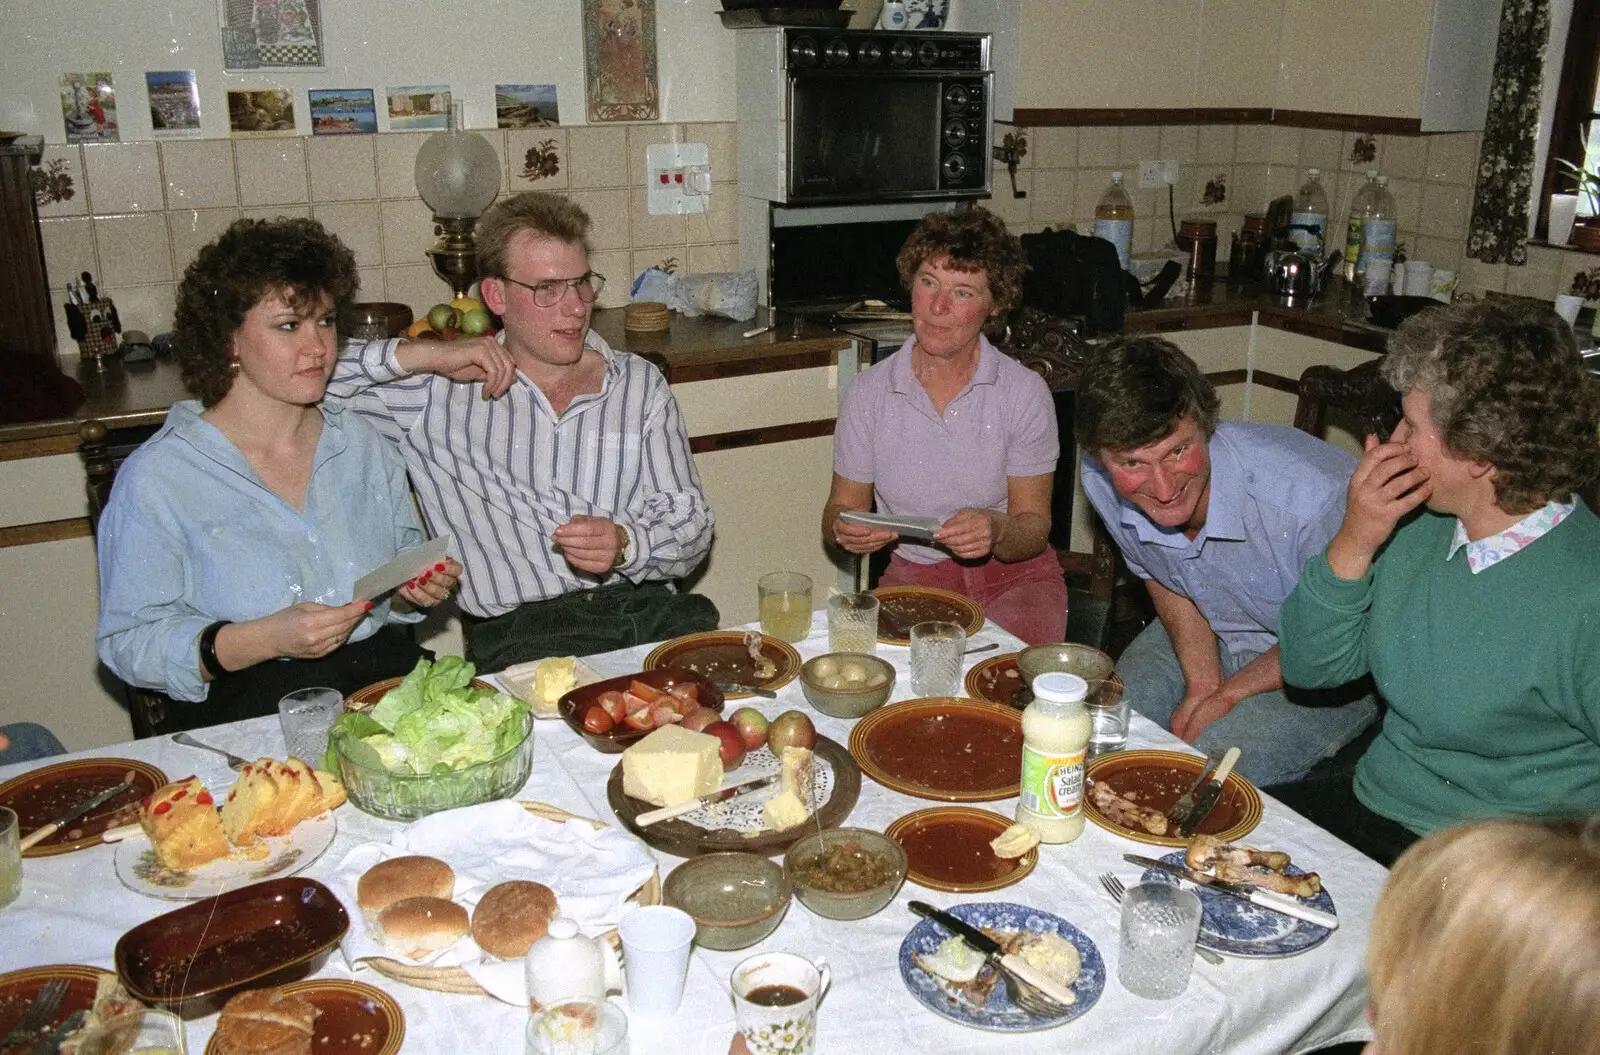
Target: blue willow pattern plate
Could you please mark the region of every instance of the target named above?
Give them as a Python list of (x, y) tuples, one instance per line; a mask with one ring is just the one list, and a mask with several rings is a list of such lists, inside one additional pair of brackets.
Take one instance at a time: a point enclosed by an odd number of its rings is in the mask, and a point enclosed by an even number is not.
[(1090, 937), (1057, 915), (1013, 903), (995, 902), (960, 904), (946, 910), (973, 926), (1000, 931), (1056, 932), (1076, 947), (1082, 959), (1082, 972), (1071, 988), (1078, 1000), (1063, 1014), (1051, 1017), (1035, 1015), (1012, 1004), (1004, 982), (997, 982), (983, 1008), (975, 1007), (951, 995), (937, 978), (917, 964), (913, 955), (929, 956), (952, 935), (934, 920), (922, 919), (908, 934), (900, 947), (898, 960), (902, 979), (915, 997), (933, 1011), (962, 1025), (1002, 1032), (1024, 1032), (1052, 1028), (1079, 1018), (1095, 1004), (1106, 984), (1106, 965)]
[[(1197, 944), (1221, 954), (1245, 958), (1277, 958), (1298, 954), (1323, 943), (1333, 933), (1326, 928), (1273, 911), (1235, 897), (1191, 885), (1201, 902), (1203, 913)], [(1308, 906), (1335, 914), (1334, 901), (1324, 888), (1313, 899), (1303, 899)], [(1179, 884), (1179, 877), (1152, 868), (1145, 871), (1140, 881)], [(1160, 858), (1164, 863), (1185, 866), (1184, 851), (1179, 850)], [(1305, 875), (1304, 870), (1292, 864), (1285, 871), (1290, 876)]]

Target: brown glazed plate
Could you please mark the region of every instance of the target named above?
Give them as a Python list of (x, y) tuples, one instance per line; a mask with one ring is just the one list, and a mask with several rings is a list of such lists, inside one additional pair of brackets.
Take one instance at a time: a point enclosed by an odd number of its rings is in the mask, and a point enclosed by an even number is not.
[(6, 1035), (19, 1021), (47, 983), (57, 979), (66, 979), (68, 986), (55, 1013), (34, 1033), (3, 1049), (8, 1053), (23, 1053), (76, 1011), (87, 1011), (93, 1006), (99, 980), (110, 973), (86, 965), (51, 965), (26, 968), (0, 975), (0, 1036)]
[[(735, 683), (774, 691), (796, 678), (802, 665), (800, 654), (788, 643), (767, 635), (762, 634), (761, 653), (776, 667), (776, 672), (768, 678), (757, 678), (755, 671), (755, 663), (744, 643), (744, 633), (739, 631), (711, 631), (679, 637), (661, 644), (646, 656), (642, 669), (649, 671), (664, 667), (675, 667), (690, 670), (716, 684)], [(745, 698), (746, 694), (725, 693), (727, 699)]]
[[(1133, 794), (1138, 804), (1166, 813), (1199, 776), (1205, 761), (1204, 756), (1164, 750), (1117, 751), (1088, 761), (1085, 771), (1086, 781), (1104, 782), (1120, 795)], [(1258, 790), (1235, 771), (1229, 774), (1214, 807), (1196, 832), (1233, 842), (1258, 826), (1264, 808)], [(1114, 833), (1141, 843), (1174, 847), (1188, 846), (1189, 837), (1153, 835), (1141, 829), (1131, 829), (1111, 821), (1099, 812), (1086, 792), (1084, 799), (1084, 810), (1089, 820)]]
[(164, 771), (139, 760), (107, 757), (72, 760), (33, 770), (0, 784), (0, 805), (8, 806), (18, 813), (19, 834), (24, 837), (91, 797), (123, 782), (130, 771), (134, 774), (133, 786), (87, 813), (64, 828), (22, 853), (24, 857), (52, 856), (100, 844), (102, 834), (109, 828), (136, 821), (135, 811), (144, 798), (169, 781)]
[(909, 861), (907, 880), (927, 888), (956, 893), (988, 892), (1014, 884), (1033, 871), (1038, 861), (1037, 846), (1018, 859), (997, 857), (989, 844), (1012, 823), (1008, 818), (988, 810), (963, 806), (938, 806), (908, 814), (894, 821), (884, 833), (902, 847)]
[[(404, 1015), (396, 1001), (382, 990), (362, 982), (338, 979), (312, 979), (281, 986), (281, 992), (307, 1000), (319, 1009), (311, 1051), (315, 1055), (393, 1055), (400, 1052), (405, 1033)], [(214, 1034), (205, 1050), (205, 1055), (222, 1055)]]
[(960, 802), (987, 801), (1017, 796), (1020, 784), (1022, 732), (1020, 712), (1008, 706), (953, 697), (928, 697), (898, 702), (871, 712), (854, 725), (849, 741), (850, 752), (865, 773), (891, 789), (920, 798)]
[(1023, 706), (1018, 696), (1025, 695), (1026, 684), (1017, 667), (1018, 653), (1012, 652), (991, 657), (975, 665), (968, 671), (964, 681), (964, 691), (972, 698), (1012, 707)]
[(917, 623), (928, 621), (954, 622), (962, 626), (969, 637), (983, 629), (985, 617), (982, 607), (974, 600), (957, 592), (926, 586), (906, 585), (875, 588), (871, 593), (879, 599), (878, 641), (886, 644), (909, 645), (910, 628)]

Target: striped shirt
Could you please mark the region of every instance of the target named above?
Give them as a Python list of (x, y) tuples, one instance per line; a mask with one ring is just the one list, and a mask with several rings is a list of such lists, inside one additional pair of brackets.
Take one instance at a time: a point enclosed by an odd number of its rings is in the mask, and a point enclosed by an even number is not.
[[(710, 548), (714, 519), (700, 486), (679, 409), (659, 369), (638, 356), (613, 350), (592, 330), (585, 343), (606, 360), (601, 391), (579, 396), (558, 417), (540, 388), (519, 371), (511, 389), (499, 400), (482, 400), (480, 383), (458, 383), (432, 373), (406, 375), (396, 360), (397, 341), (351, 342), (339, 361), (327, 389), (330, 400), (346, 401), (400, 447), (431, 532), (453, 532), (464, 567), (460, 605), (469, 614), (484, 618), (505, 614), (521, 604), (618, 581), (672, 580), (685, 576), (701, 563)], [(572, 569), (552, 543), (552, 530), (580, 514), (607, 518), (623, 526), (631, 539), (624, 564), (601, 577)]]

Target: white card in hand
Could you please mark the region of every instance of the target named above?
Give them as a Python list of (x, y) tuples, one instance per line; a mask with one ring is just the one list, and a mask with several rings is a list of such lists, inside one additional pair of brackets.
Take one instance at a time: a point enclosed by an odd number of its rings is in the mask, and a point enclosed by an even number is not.
[(379, 567), (362, 576), (355, 584), (352, 601), (372, 600), (400, 586), (443, 560), (453, 545), (453, 536), (445, 534), (405, 551)]
[(895, 515), (846, 510), (840, 512), (839, 518), (846, 522), (895, 531), (903, 536), (927, 540), (932, 540), (934, 530), (940, 526), (940, 522), (937, 518), (925, 516)]

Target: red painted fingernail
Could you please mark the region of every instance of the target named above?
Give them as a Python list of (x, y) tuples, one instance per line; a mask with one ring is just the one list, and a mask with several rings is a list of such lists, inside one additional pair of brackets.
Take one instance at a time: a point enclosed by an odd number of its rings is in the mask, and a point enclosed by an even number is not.
[(416, 579), (406, 581), (408, 582), (405, 585), (409, 588), (415, 588), (416, 584)]
[(375, 606), (371, 600), (364, 602), (364, 611), (369, 611)]
[(423, 584), (426, 584), (432, 577), (433, 572), (429, 571), (430, 572), (424, 572), (418, 581)]
[(446, 569), (446, 564), (442, 563), (439, 563), (434, 566), (434, 570), (438, 572), (444, 572)]

